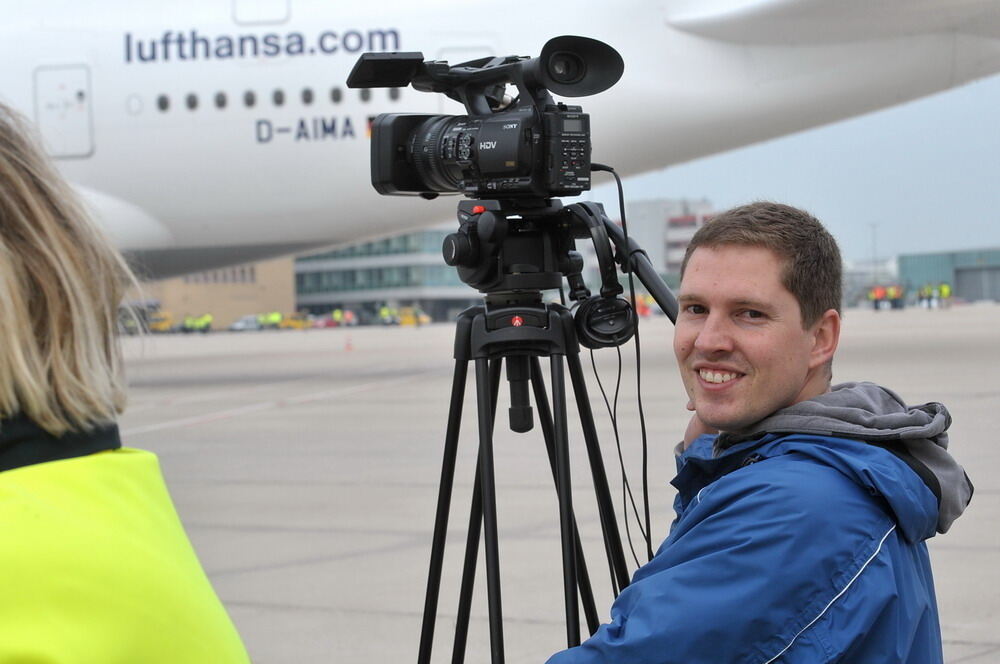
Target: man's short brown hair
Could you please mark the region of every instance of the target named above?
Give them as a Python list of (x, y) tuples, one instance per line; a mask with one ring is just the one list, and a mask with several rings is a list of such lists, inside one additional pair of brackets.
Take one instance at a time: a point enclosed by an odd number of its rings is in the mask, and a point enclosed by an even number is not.
[(727, 210), (717, 215), (696, 232), (687, 248), (681, 269), (682, 278), (691, 255), (699, 247), (711, 248), (728, 245), (760, 247), (770, 249), (784, 260), (782, 283), (787, 290), (792, 293), (800, 305), (803, 327), (808, 329), (829, 309), (841, 311), (842, 287), (842, 261), (836, 241), (816, 218), (804, 211), (787, 205), (769, 202), (757, 202)]

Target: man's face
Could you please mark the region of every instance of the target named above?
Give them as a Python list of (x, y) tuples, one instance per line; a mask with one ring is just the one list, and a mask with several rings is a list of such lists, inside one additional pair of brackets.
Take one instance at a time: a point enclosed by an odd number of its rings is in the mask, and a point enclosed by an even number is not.
[[(816, 349), (824, 344), (824, 335), (816, 331), (829, 323), (830, 312), (809, 330), (803, 330), (800, 307), (796, 299), (782, 284), (780, 278), (783, 262), (773, 251), (761, 247), (725, 245), (713, 248), (700, 247), (690, 256), (679, 292), (680, 310), (675, 327), (674, 350), (685, 387), (699, 417), (708, 426), (724, 431), (738, 430), (767, 416), (779, 409), (820, 394), (828, 388), (824, 365), (836, 347)], [(834, 336), (840, 334), (838, 316)]]

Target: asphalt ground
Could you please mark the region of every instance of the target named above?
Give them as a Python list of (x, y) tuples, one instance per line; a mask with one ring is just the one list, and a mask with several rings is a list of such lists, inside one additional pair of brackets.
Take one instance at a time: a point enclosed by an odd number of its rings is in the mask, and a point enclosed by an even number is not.
[[(254, 663), (415, 662), (454, 365), (454, 326), (439, 324), (420, 328), (364, 328), (132, 338), (124, 340), (132, 401), (121, 422), (125, 444), (156, 452), (180, 514), (208, 574), (242, 634)], [(834, 380), (873, 380), (897, 390), (908, 402), (943, 401), (954, 415), (950, 450), (965, 466), (977, 489), (971, 506), (948, 534), (930, 540), (948, 663), (981, 664), (1000, 661), (1000, 455), (994, 421), (1000, 406), (1000, 305), (972, 305), (945, 310), (847, 311)], [(541, 433), (512, 434), (507, 427), (507, 391), (502, 387), (495, 443), (506, 661), (541, 662), (566, 642), (557, 507)], [(662, 316), (642, 324), (642, 397), (647, 428), (654, 549), (669, 529), (674, 463), (671, 450), (686, 425), (685, 399), (670, 350), (671, 326)], [(433, 661), (449, 662), (472, 488), (477, 445), (474, 371), (468, 379)], [(575, 506), (600, 614), (605, 620), (612, 597), (577, 410), (569, 406)], [(617, 416), (624, 461), (639, 503), (641, 462), (634, 348), (625, 347)], [(586, 354), (581, 355), (619, 520), (622, 514), (621, 480), (610, 421)], [(483, 565), (480, 559), (466, 662), (489, 662), (489, 629)], [(608, 390), (616, 385), (617, 353), (605, 350), (595, 355), (599, 376)], [(630, 529), (639, 559), (643, 548), (633, 519)]]

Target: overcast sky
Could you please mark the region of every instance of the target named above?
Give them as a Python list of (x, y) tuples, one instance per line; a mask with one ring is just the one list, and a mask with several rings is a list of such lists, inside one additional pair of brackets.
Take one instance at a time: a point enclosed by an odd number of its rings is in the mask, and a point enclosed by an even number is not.
[[(817, 216), (838, 239), (845, 259), (867, 260), (872, 257), (873, 223), (878, 257), (953, 249), (1000, 248), (1000, 75), (897, 107), (629, 179), (624, 183), (627, 200), (667, 197), (708, 197), (718, 211), (750, 200), (767, 199), (799, 206)], [(609, 188), (595, 189), (594, 198), (610, 205)]]

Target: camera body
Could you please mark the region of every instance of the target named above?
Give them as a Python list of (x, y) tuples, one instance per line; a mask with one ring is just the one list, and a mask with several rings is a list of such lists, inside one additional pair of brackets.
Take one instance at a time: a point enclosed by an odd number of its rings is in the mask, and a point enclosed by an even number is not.
[[(381, 114), (371, 124), (372, 183), (379, 194), (435, 197), (442, 193), (462, 193), (471, 198), (458, 203), (459, 230), (446, 237), (441, 250), (446, 264), (456, 268), (460, 280), (487, 295), (487, 309), (506, 312), (514, 302), (520, 327), (526, 310), (543, 310), (541, 291), (560, 288), (564, 276), (570, 287), (570, 299), (579, 303), (575, 317), (578, 342), (590, 348), (620, 346), (635, 333), (634, 311), (622, 296), (606, 226), (610, 224), (600, 205), (579, 202), (564, 208), (557, 197), (589, 191), (591, 180), (590, 117), (579, 107), (556, 102), (549, 92), (568, 97), (588, 96), (609, 89), (624, 73), (622, 57), (607, 44), (586, 37), (564, 36), (548, 40), (537, 59), (514, 56), (484, 58), (452, 66), (442, 61), (424, 61), (421, 53), (364, 53), (348, 77), (349, 88), (413, 86), (418, 91), (441, 93), (463, 104), (468, 115)], [(600, 294), (592, 297), (582, 277), (583, 258), (575, 250), (575, 239), (592, 238), (602, 275)]]
[(519, 108), (483, 116), (470, 115), (462, 116), (407, 114), (385, 114), (377, 116), (372, 126), (372, 183), (380, 194), (425, 194), (461, 192), (471, 197), (497, 197), (522, 196), (545, 197), (575, 195), (591, 188), (589, 116), (578, 106), (551, 104), (536, 112), (530, 108)]
[(348, 87), (395, 87), (410, 85), (421, 91), (442, 93), (464, 105), (468, 115), (382, 114), (376, 117), (371, 126), (372, 182), (378, 193), (392, 195), (418, 195), (431, 199), (442, 193), (461, 193), (474, 198), (525, 199), (541, 200), (553, 197), (579, 194), (590, 189), (590, 118), (580, 107), (555, 102), (549, 91), (567, 97), (589, 96), (612, 86), (622, 76), (624, 65), (619, 53), (604, 43), (584, 37), (562, 36), (548, 41), (537, 59), (515, 56), (483, 58), (453, 66), (443, 61), (424, 61), (421, 53), (366, 53), (359, 59), (348, 79)]

